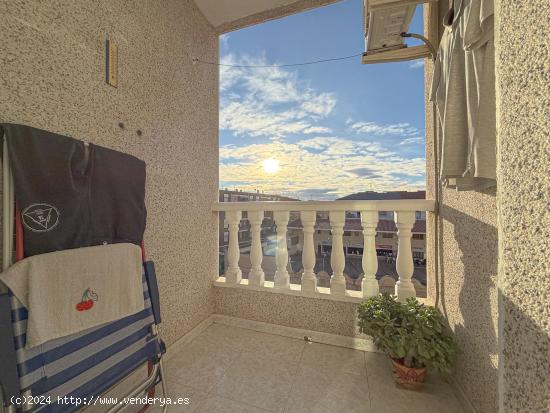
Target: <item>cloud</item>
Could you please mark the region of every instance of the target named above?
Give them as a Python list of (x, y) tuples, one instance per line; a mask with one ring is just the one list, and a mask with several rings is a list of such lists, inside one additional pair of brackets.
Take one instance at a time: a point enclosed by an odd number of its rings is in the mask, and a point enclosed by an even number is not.
[(366, 177), (375, 178), (380, 176), (370, 168), (358, 168), (350, 170), (350, 172), (360, 177)]
[[(234, 85), (238, 82), (240, 75), (240, 71), (234, 68), (225, 66), (220, 66), (220, 77), (219, 81), (220, 87), (220, 91), (222, 95)], [(237, 64), (233, 54), (228, 54), (221, 56), (220, 63), (224, 65), (230, 65)]]
[[(272, 67), (273, 68), (247, 69), (241, 73), (244, 75), (240, 78), (246, 90), (246, 96), (257, 100), (257, 101), (267, 105), (281, 103), (287, 103), (300, 102), (302, 99), (301, 92), (298, 88), (297, 80), (295, 74), (281, 69)], [(266, 64), (263, 59), (256, 64)]]
[(325, 149), (334, 144), (340, 142), (340, 139), (333, 137), (315, 137), (317, 138), (312, 138), (304, 140), (297, 142), (297, 146), (301, 148), (312, 149), (318, 150)]
[(423, 143), (425, 142), (425, 138), (421, 136), (416, 136), (418, 137), (406, 138), (399, 142), (399, 145), (403, 145), (418, 144)]
[(240, 136), (245, 135), (251, 137), (266, 136), (272, 138), (281, 138), (289, 135), (301, 133), (312, 125), (304, 119), (297, 112), (290, 110), (276, 112), (256, 101), (245, 100), (241, 102), (237, 101), (227, 103), (220, 113), (220, 129), (224, 129), (232, 131), (235, 136)]
[(304, 135), (305, 134), (313, 134), (332, 133), (332, 129), (326, 127), (318, 126), (313, 126), (303, 130)]
[(423, 59), (421, 60), (416, 60), (413, 62), (409, 64), (409, 68), (413, 69), (422, 68), (424, 67), (424, 61)]
[(408, 123), (386, 124), (379, 124), (375, 122), (356, 122), (351, 125), (351, 129), (359, 133), (371, 134), (378, 135), (390, 135), (413, 136), (417, 135), (421, 132), (418, 129), (412, 126)]
[[(278, 67), (254, 68), (220, 66), (220, 128), (232, 132), (234, 136), (263, 137), (281, 139), (294, 134), (329, 133), (331, 129), (315, 124), (320, 120), (328, 116), (333, 110), (337, 102), (335, 95), (327, 92), (318, 92), (310, 87), (306, 82), (300, 80), (295, 72)], [(222, 64), (246, 66), (269, 64), (264, 57), (237, 56), (228, 53), (220, 59)]]
[(230, 34), (228, 33), (226, 33), (219, 36), (219, 43), (221, 48), (223, 49), (227, 49), (229, 45), (229, 43), (228, 45)]
[(332, 194), (338, 190), (335, 188), (327, 188), (323, 189), (319, 188), (310, 188), (312, 189), (301, 190), (293, 192), (292, 196), (302, 200), (313, 200), (324, 199), (328, 198), (332, 199)]
[[(220, 180), (222, 187), (226, 181), (244, 190), (259, 188), (267, 192), (292, 194), (307, 199), (312, 196), (318, 199), (333, 199), (352, 193), (368, 190), (384, 191), (393, 190), (416, 190), (424, 187), (425, 162), (423, 158), (405, 158), (397, 153), (383, 150), (378, 143), (335, 137), (317, 137), (293, 143), (274, 141), (241, 146), (233, 145), (225, 145), (220, 148)], [(275, 157), (280, 163), (280, 170), (277, 174), (269, 175), (262, 170), (262, 160)]]
[[(334, 114), (338, 100), (332, 91), (317, 90), (298, 76), (298, 72), (279, 67), (256, 68), (220, 66), (220, 129), (230, 136), (232, 144), (220, 146), (220, 186), (236, 186), (244, 190), (260, 189), (267, 192), (282, 193), (304, 199), (333, 199), (352, 193), (364, 191), (415, 190), (424, 188), (425, 160), (417, 156), (408, 145), (419, 144), (424, 140), (423, 131), (405, 122), (386, 124), (370, 121), (356, 121), (350, 117), (341, 119)], [(242, 55), (227, 54), (220, 59), (223, 64), (246, 66), (268, 64), (266, 56), (254, 57)], [(278, 173), (269, 175), (263, 171), (262, 161), (269, 158), (278, 159), (281, 168)]]
[(328, 93), (322, 93), (322, 94), (315, 96), (308, 100), (302, 103), (302, 109), (311, 114), (319, 116), (324, 117), (330, 114), (336, 104), (336, 100), (332, 94)]

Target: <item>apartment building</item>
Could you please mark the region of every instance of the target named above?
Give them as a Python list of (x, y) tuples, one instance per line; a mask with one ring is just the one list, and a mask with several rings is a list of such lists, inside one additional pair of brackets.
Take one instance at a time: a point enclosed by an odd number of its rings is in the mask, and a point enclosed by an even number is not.
[(298, 201), (297, 199), (276, 194), (266, 194), (265, 192), (258, 190), (252, 192), (235, 189), (230, 190), (230, 189), (225, 188), (219, 190), (219, 202), (237, 202), (260, 201)]
[[(277, 194), (271, 194), (258, 190), (251, 192), (235, 189), (219, 189), (219, 202), (259, 202), (300, 201), (297, 199), (288, 197)], [(243, 212), (243, 219), (239, 225), (239, 230), (238, 237), (241, 250), (244, 253), (249, 251), (251, 242), (250, 233), (250, 224), (247, 218), (246, 212)], [(229, 241), (229, 233), (228, 224), (225, 218), (225, 212), (220, 212), (219, 241), (220, 253), (223, 253)], [(273, 212), (265, 212), (264, 221), (262, 225), (262, 239), (267, 238), (268, 234), (274, 233), (275, 228), (273, 218)]]
[[(397, 255), (397, 228), (395, 224), (395, 213), (392, 211), (379, 211), (378, 215), (379, 220), (377, 228), (376, 243), (377, 255), (390, 255), (394, 257)], [(362, 255), (363, 251), (363, 237), (360, 219), (360, 214), (356, 212), (348, 212), (346, 215), (346, 222), (344, 236), (344, 241), (347, 245), (346, 253)], [(383, 192), (367, 191), (348, 195), (338, 200), (374, 200), (372, 201), (395, 200), (426, 199), (426, 191), (393, 191)], [(416, 221), (412, 229), (412, 240), (411, 240), (413, 256), (414, 260), (425, 261), (426, 229), (426, 215), (425, 211), (416, 211)], [(324, 232), (318, 230), (317, 235), (325, 236)]]
[[(375, 238), (377, 255), (382, 256), (396, 257), (398, 244), (397, 229), (395, 222), (395, 213), (391, 211), (379, 211)], [(362, 256), (364, 240), (360, 212), (347, 212), (344, 226), (343, 241), (346, 256)], [(403, 191), (375, 192), (369, 191), (348, 195), (337, 200), (366, 200), (373, 201), (396, 200), (425, 199), (425, 191), (417, 191), (413, 192)], [(416, 219), (412, 229), (412, 247), (413, 257), (417, 263), (425, 263), (426, 231), (426, 216), (425, 211), (415, 211)], [(314, 242), (318, 254), (330, 253), (332, 246), (331, 227), (328, 212), (317, 212), (315, 227)], [(301, 221), (291, 219), (288, 226), (290, 237), (289, 248), (299, 249), (299, 245), (303, 245), (303, 234)]]
[[(397, 229), (393, 220), (387, 218), (391, 213), (387, 213), (380, 211), (378, 225), (376, 229), (377, 234), (375, 239), (377, 256), (396, 256), (398, 242), (397, 233)], [(355, 255), (362, 256), (363, 252), (363, 229), (361, 223), (360, 216), (351, 218), (347, 217), (344, 228), (344, 247), (346, 255)], [(416, 260), (425, 260), (425, 244), (426, 222), (424, 214), (417, 213), (417, 219), (412, 230), (412, 240), (413, 258)], [(330, 224), (329, 220), (318, 220), (315, 226), (314, 240), (318, 253), (330, 252), (331, 248), (331, 243)]]

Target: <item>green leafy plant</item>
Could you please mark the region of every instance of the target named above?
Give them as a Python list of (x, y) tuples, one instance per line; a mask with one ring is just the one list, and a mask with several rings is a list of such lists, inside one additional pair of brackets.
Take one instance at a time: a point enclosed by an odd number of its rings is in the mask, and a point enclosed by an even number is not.
[(404, 303), (399, 302), (395, 297), (387, 294), (370, 298), (359, 306), (358, 313), (360, 331), (365, 334), (371, 336), (378, 349), (384, 352), (394, 359), (402, 362), (405, 366), (415, 368), (427, 367), (438, 371), (444, 374), (448, 374), (453, 366), (458, 349), (452, 337), (447, 334), (443, 316), (436, 308), (419, 303), (415, 298), (410, 298)]

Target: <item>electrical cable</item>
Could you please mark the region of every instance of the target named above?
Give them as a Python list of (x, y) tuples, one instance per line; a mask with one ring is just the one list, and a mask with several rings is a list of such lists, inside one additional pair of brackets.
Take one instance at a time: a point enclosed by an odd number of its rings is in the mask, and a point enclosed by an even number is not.
[(197, 58), (192, 58), (193, 64), (198, 63), (217, 66), (239, 68), (269, 68), (286, 67), (290, 67), (310, 65), (328, 62), (338, 61), (350, 59), (364, 55), (361, 53), (357, 54), (334, 58), (324, 59), (312, 61), (297, 63), (288, 64), (270, 65), (239, 65), (227, 64), (215, 62), (204, 61)]
[(425, 43), (429, 50), (431, 55), (432, 61), (435, 61), (437, 52), (432, 44), (425, 36), (419, 34), (403, 32), (399, 35), (403, 38), (415, 38), (422, 41), (424, 43)]
[[(315, 64), (338, 61), (346, 60), (361, 56), (363, 55), (363, 52), (346, 56), (304, 62), (287, 64), (263, 65), (252, 65), (232, 64), (228, 64), (216, 62), (205, 61), (198, 58), (193, 58), (192, 60), (193, 64), (199, 63), (203, 64), (223, 67), (242, 68), (269, 68), (292, 67), (311, 65)], [(409, 37), (417, 38), (425, 43), (428, 47), (432, 56), (432, 60), (435, 59), (435, 50), (432, 44), (424, 36), (412, 33), (406, 33), (404, 32), (399, 35), (404, 38)]]

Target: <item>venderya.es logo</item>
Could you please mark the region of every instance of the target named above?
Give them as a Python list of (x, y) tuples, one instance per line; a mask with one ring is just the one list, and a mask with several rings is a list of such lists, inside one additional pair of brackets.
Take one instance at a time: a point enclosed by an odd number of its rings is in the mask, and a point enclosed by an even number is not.
[(22, 221), (26, 228), (34, 232), (46, 232), (55, 228), (59, 222), (60, 213), (57, 208), (49, 204), (41, 203), (33, 204), (26, 207), (22, 212)]

